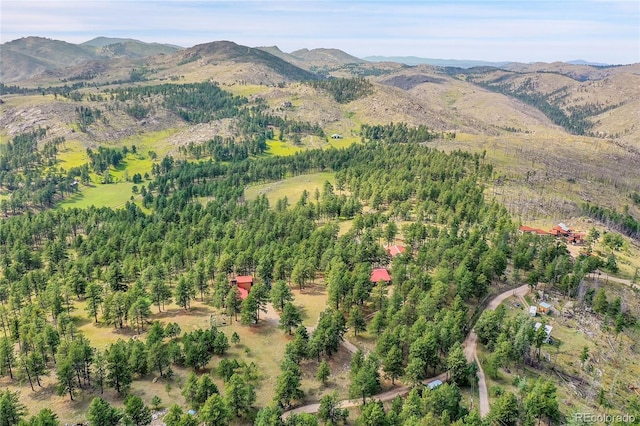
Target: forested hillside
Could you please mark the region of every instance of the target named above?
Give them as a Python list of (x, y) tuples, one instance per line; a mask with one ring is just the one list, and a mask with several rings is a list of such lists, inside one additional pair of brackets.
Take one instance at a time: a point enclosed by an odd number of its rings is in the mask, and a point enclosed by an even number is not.
[[(205, 389), (205, 397), (185, 391), (186, 402), (202, 410), (200, 420), (209, 421), (221, 409), (223, 421), (255, 419), (258, 424), (281, 424), (263, 419), (304, 398), (298, 365), (333, 358), (347, 329), (357, 333), (369, 329), (378, 336), (373, 354), (357, 353), (351, 362), (350, 395), (364, 400), (382, 390), (380, 368), (393, 379), (417, 384), (434, 372), (447, 371), (452, 383), (421, 396), (416, 387), (405, 402), (398, 400), (387, 414), (367, 403), (363, 418), (381, 415), (393, 424), (405, 424), (426, 415), (443, 424), (459, 419), (464, 424), (477, 424), (477, 414), (461, 404), (460, 389), (469, 385), (472, 372), (459, 346), (483, 299), (502, 278), (509, 262), (532, 283), (543, 280), (572, 295), (583, 276), (599, 265), (595, 257), (573, 265), (567, 254), (550, 240), (519, 236), (504, 207), (484, 201), (482, 183), (493, 171), (481, 156), (458, 152), (447, 154), (416, 144), (370, 142), (340, 150), (307, 151), (293, 156), (239, 160), (228, 163), (165, 161), (147, 187), (147, 214), (132, 202), (118, 210), (103, 208), (51, 210), (6, 218), (0, 228), (2, 279), (0, 283), (0, 322), (4, 335), (0, 340), (0, 366), (6, 384), (25, 379), (36, 391), (43, 376), (54, 376), (57, 391), (71, 400), (83, 394), (126, 394), (132, 382), (157, 375), (170, 384), (176, 368), (217, 368), (225, 384), (219, 388), (198, 380), (193, 389)], [(255, 407), (255, 392), (262, 384), (239, 363), (225, 374), (230, 337), (215, 326), (182, 334), (176, 323), (162, 326), (155, 320), (172, 300), (186, 312), (194, 299), (206, 297), (212, 305), (250, 327), (260, 321), (260, 312), (269, 300), (283, 309), (280, 325), (294, 335), (285, 352), (272, 407)], [(323, 190), (271, 206), (264, 196), (249, 202), (242, 197), (245, 185), (318, 171), (334, 171), (336, 184), (325, 183)], [(302, 328), (290, 296), (282, 296), (287, 282), (303, 288), (321, 274), (325, 279), (329, 302), (313, 332)], [(96, 323), (145, 332), (143, 340), (118, 340), (104, 348), (97, 347), (77, 329), (82, 316)], [(380, 241), (392, 242), (401, 230), (412, 256), (395, 257), (391, 267), (394, 289), (369, 281), (370, 269), (388, 264), (389, 258)], [(236, 289), (228, 285), (229, 276), (254, 275), (258, 282), (243, 302)], [(523, 406), (521, 416), (561, 419), (553, 393), (546, 393), (552, 411)], [(524, 317), (505, 329), (505, 338), (526, 332), (533, 324)], [(531, 356), (527, 344), (512, 354), (517, 363)], [(351, 230), (339, 234), (338, 222), (353, 218)], [(312, 421), (303, 414), (288, 417), (287, 424)], [(540, 392), (537, 384), (524, 392)], [(362, 315), (372, 316), (368, 326)], [(96, 415), (92, 404), (88, 417)]]

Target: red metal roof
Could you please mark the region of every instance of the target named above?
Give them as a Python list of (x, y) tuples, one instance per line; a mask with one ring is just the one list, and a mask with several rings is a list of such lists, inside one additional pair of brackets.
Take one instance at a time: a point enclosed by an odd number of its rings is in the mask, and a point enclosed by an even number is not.
[(375, 283), (382, 281), (389, 282), (391, 281), (391, 278), (387, 270), (383, 268), (373, 269), (371, 276), (371, 281)]
[(406, 250), (406, 248), (404, 246), (394, 245), (393, 246), (387, 247), (387, 252), (388, 252), (390, 256), (394, 257), (405, 252)]
[(551, 233), (538, 228), (535, 228), (523, 225), (524, 226), (520, 226), (520, 231), (525, 232), (535, 233), (539, 235), (546, 235)]
[(236, 282), (239, 284), (244, 284), (253, 283), (253, 277), (251, 276), (237, 276), (236, 278)]
[(238, 288), (240, 295), (240, 299), (244, 300), (245, 299), (248, 297), (249, 292), (245, 289), (241, 287), (238, 287)]

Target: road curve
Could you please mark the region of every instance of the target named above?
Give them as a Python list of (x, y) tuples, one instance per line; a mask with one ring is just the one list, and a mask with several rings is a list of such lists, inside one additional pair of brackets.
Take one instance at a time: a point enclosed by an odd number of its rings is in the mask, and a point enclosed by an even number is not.
[[(464, 350), (468, 362), (476, 362), (478, 366), (478, 387), (480, 403), (480, 414), (482, 418), (487, 415), (489, 411), (489, 402), (487, 389), (484, 374), (477, 356), (477, 335), (472, 329), (463, 342)], [(498, 295), (490, 301), (485, 309), (495, 309), (507, 298), (511, 296), (524, 296), (529, 290), (528, 285), (523, 285), (515, 289), (511, 289)], [(401, 386), (378, 394), (371, 397), (371, 399), (383, 401), (383, 402), (392, 400), (398, 396), (405, 396), (411, 390), (411, 386)], [(299, 413), (317, 413), (320, 403), (313, 403), (289, 410), (282, 414), (285, 419), (292, 414)], [(358, 406), (363, 402), (359, 399), (353, 400), (344, 400), (339, 403), (340, 408), (346, 408)], [(444, 381), (446, 378), (446, 372), (439, 375), (425, 379), (424, 383), (430, 382), (437, 379)], [(346, 349), (353, 354), (352, 350), (356, 347), (349, 342), (345, 341), (345, 346), (350, 346)]]

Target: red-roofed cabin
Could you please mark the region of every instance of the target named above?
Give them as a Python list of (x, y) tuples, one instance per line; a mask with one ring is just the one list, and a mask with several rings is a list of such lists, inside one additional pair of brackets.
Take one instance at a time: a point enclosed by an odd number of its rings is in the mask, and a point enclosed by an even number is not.
[(406, 248), (404, 246), (394, 245), (392, 246), (387, 247), (386, 251), (388, 252), (391, 257), (394, 257), (406, 252)]
[[(237, 276), (236, 278), (231, 280), (231, 285), (236, 285), (240, 290), (242, 295), (242, 290), (244, 290), (247, 295), (250, 291), (252, 287), (253, 283), (253, 277), (251, 276)], [(245, 294), (245, 296), (243, 298), (247, 296)]]
[(388, 285), (391, 281), (391, 278), (388, 272), (385, 268), (377, 268), (372, 271), (371, 278), (371, 282), (376, 283), (383, 281), (387, 283)]

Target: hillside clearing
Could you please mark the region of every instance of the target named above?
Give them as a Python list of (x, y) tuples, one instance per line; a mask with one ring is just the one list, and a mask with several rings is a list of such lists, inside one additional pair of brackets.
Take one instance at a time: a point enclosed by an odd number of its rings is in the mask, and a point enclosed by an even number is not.
[(245, 198), (249, 200), (254, 200), (261, 195), (265, 195), (272, 206), (279, 200), (287, 197), (289, 204), (293, 204), (298, 201), (305, 190), (309, 195), (309, 199), (312, 200), (316, 189), (321, 192), (324, 184), (327, 180), (334, 185), (334, 174), (326, 172), (297, 176), (289, 178), (276, 182), (250, 186), (245, 189)]

